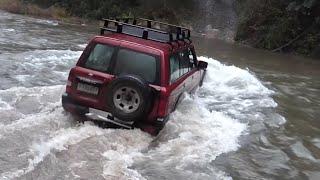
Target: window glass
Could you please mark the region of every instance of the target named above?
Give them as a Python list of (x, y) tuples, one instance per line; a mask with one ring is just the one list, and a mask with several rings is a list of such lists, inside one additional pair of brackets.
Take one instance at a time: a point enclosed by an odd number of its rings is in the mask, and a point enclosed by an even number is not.
[(190, 69), (194, 68), (195, 66), (195, 61), (196, 63), (195, 56), (193, 54), (191, 49), (188, 49), (188, 56), (190, 63)]
[(115, 75), (124, 74), (132, 74), (137, 75), (143, 78), (147, 81), (151, 83), (157, 83), (157, 62), (155, 57), (150, 55), (125, 49), (120, 49), (118, 53), (115, 65), (114, 71)]
[(179, 60), (177, 56), (174, 55), (170, 57), (170, 81), (171, 83), (178, 79), (180, 76), (179, 64)]
[(180, 63), (180, 74), (181, 76), (188, 72), (189, 70), (189, 62), (188, 51), (184, 51), (179, 53)]
[(104, 72), (108, 70), (111, 59), (115, 48), (111, 46), (100, 44), (96, 44), (94, 48), (91, 52), (84, 65), (84, 67), (100, 71), (104, 71)]

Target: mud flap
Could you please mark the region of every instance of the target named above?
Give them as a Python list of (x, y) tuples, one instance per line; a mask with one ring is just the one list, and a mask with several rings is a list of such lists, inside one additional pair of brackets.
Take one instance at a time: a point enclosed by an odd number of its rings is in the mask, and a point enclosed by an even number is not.
[(207, 71), (205, 70), (204, 69), (203, 75), (200, 81), (199, 86), (200, 88), (203, 84), (203, 82)]

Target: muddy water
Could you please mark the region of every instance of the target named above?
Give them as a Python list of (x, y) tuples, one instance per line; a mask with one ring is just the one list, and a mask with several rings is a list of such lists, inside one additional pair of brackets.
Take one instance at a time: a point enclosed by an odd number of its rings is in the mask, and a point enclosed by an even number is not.
[(318, 123), (320, 100), (320, 61), (271, 54), (263, 51), (229, 45), (219, 41), (194, 39), (198, 49), (198, 58), (209, 62), (208, 73), (203, 86), (194, 95), (186, 97), (178, 108), (172, 115), (168, 124), (158, 137), (154, 138), (139, 130), (126, 130), (102, 129), (89, 123), (83, 125), (75, 123), (70, 116), (63, 111), (60, 100), (69, 70), (76, 62), (89, 38), (96, 32), (94, 28), (61, 24), (53, 21), (43, 20), (0, 12), (0, 179), (233, 179), (319, 179), (320, 140)]

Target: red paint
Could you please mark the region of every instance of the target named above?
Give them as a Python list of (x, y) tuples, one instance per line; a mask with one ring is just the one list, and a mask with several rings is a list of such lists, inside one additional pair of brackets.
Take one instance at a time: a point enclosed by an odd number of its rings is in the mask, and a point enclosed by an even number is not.
[[(86, 57), (95, 43), (109, 44), (114, 46), (118, 46), (150, 54), (156, 55), (160, 57), (160, 85), (149, 85), (154, 88), (159, 92), (153, 104), (153, 107), (151, 111), (146, 117), (145, 121), (152, 122), (159, 118), (166, 117), (169, 113), (173, 111), (179, 97), (185, 92), (189, 92), (198, 86), (201, 78), (203, 74), (203, 70), (199, 70), (197, 66), (174, 82), (175, 83), (170, 84), (170, 74), (169, 59), (171, 54), (182, 51), (187, 48), (193, 49), (193, 45), (189, 43), (181, 41), (172, 45), (167, 44), (121, 34), (114, 33), (103, 36), (97, 36), (91, 40), (81, 56), (75, 67), (71, 69), (68, 80), (73, 83), (71, 85), (66, 87), (66, 92), (73, 101), (82, 106), (99, 109), (104, 111), (108, 111), (108, 105), (106, 101), (107, 86), (115, 77), (112, 75), (97, 71), (88, 69), (81, 67), (82, 63), (84, 63)], [(87, 78), (87, 79), (96, 81), (101, 83), (101, 87), (97, 96), (79, 92), (76, 89), (77, 77)]]

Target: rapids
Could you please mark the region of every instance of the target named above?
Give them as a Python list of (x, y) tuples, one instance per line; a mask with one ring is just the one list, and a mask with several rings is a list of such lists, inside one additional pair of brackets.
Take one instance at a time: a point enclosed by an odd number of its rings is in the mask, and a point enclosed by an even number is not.
[[(171, 114), (170, 120), (158, 137), (153, 137), (139, 130), (102, 129), (91, 123), (78, 124), (61, 108), (61, 95), (64, 91), (69, 69), (74, 66), (90, 37), (95, 34), (95, 27), (84, 27), (12, 14), (0, 11), (0, 160), (0, 179), (168, 179), (232, 179), (292, 177), (317, 177), (318, 161), (320, 142), (319, 138), (311, 137), (313, 146), (310, 151), (297, 137), (286, 134), (283, 129), (288, 121), (284, 112), (279, 110), (278, 90), (292, 92), (287, 86), (278, 86), (277, 81), (270, 82), (263, 71), (253, 68), (239, 67), (215, 58), (209, 53), (204, 53), (201, 47), (207, 45), (199, 43), (200, 54), (199, 58), (209, 63), (204, 85), (193, 94), (186, 96), (175, 112)], [(281, 141), (288, 142), (289, 150), (277, 145), (277, 142), (265, 132), (274, 132), (282, 137)], [(293, 162), (298, 158), (314, 165), (314, 169), (309, 169), (305, 171)], [(314, 88), (315, 101), (320, 89)], [(315, 102), (310, 98), (300, 97), (305, 101)]]

